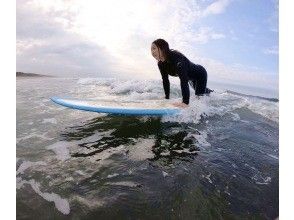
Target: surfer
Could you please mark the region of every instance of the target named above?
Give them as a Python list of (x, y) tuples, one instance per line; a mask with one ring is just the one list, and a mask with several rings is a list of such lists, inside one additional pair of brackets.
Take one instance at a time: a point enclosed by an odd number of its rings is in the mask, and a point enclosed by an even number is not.
[(190, 97), (189, 84), (194, 88), (196, 96), (201, 96), (212, 91), (206, 87), (207, 83), (207, 73), (204, 67), (200, 65), (193, 63), (181, 53), (179, 51), (170, 49), (168, 43), (163, 39), (157, 39), (152, 43), (151, 48), (151, 52), (153, 57), (158, 61), (158, 65), (160, 72), (162, 76), (164, 92), (165, 92), (165, 98), (169, 100), (170, 90), (170, 84), (169, 80), (168, 75), (175, 76), (180, 78), (180, 82), (182, 94), (182, 102), (172, 103), (178, 107), (188, 107)]

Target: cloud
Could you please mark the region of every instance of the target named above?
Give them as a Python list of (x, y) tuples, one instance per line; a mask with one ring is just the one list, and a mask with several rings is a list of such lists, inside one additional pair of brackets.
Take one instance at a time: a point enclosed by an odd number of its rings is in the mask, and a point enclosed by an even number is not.
[(226, 37), (224, 34), (215, 32), (211, 27), (200, 27), (199, 29), (192, 32), (185, 33), (184, 36), (187, 38), (185, 39), (189, 39), (189, 42), (195, 42), (193, 43), (203, 44), (207, 43), (212, 40), (216, 40), (225, 38)]
[[(96, 67), (96, 65), (89, 65), (90, 61), (95, 62), (99, 59), (99, 64), (112, 62), (112, 65), (102, 69), (106, 71), (111, 70), (128, 74), (135, 74), (139, 72), (150, 74), (155, 73), (154, 61), (150, 54), (150, 43), (158, 37), (167, 39), (170, 44), (176, 47), (186, 46), (190, 44), (190, 40), (185, 37), (184, 32), (188, 35), (193, 32), (192, 27), (200, 16), (200, 7), (193, 1), (184, 1), (176, 0), (168, 3), (164, 1), (115, 1), (111, 0), (107, 1), (87, 1), (87, 3), (77, 0), (64, 1), (60, 0), (50, 1), (42, 0), (20, 1), (17, 4), (17, 69), (22, 69), (33, 54), (34, 64), (32, 68), (40, 61), (40, 65), (46, 65), (40, 60), (50, 55), (50, 60), (47, 64), (48, 67), (53, 60), (56, 67), (58, 62), (65, 59), (74, 66), (78, 66), (77, 71), (81, 73), (83, 69), (89, 71), (91, 66)], [(95, 57), (89, 57), (83, 58), (86, 54), (90, 54), (88, 44), (91, 44), (93, 51), (96, 50)], [(68, 53), (76, 50), (69, 50), (70, 47), (75, 47), (79, 45), (80, 54), (74, 53), (74, 56)], [(58, 68), (68, 72), (74, 70), (69, 65)], [(59, 53), (53, 56), (51, 47), (58, 48)], [(211, 39), (217, 38), (219, 36), (213, 36)], [(82, 61), (87, 61), (84, 66)], [(27, 68), (33, 63), (28, 63)], [(93, 67), (92, 72), (97, 71)], [(81, 55), (81, 59), (77, 58)]]
[(110, 68), (112, 65), (106, 51), (93, 43), (87, 41), (83, 41), (79, 39), (67, 38), (68, 41), (66, 41), (55, 39), (44, 42), (32, 43), (28, 43), (28, 41), (18, 41), (16, 45), (23, 45), (27, 49), (22, 50), (17, 53), (17, 69), (20, 71), (26, 71), (31, 72), (32, 70), (38, 73), (58, 75), (66, 75), (70, 76), (77, 75), (90, 74), (104, 75), (113, 72), (114, 70)]
[(267, 48), (263, 50), (263, 53), (269, 55), (278, 55), (279, 53), (279, 51), (278, 46), (272, 46), (274, 47)]
[(200, 27), (204, 15), (223, 13), (231, 1), (220, 0), (211, 4), (203, 11), (196, 1), (190, 1), (176, 0), (167, 2), (162, 0), (140, 0), (118, 1), (114, 0), (102, 1), (87, 0), (87, 2), (80, 0), (51, 0), (18, 0), (16, 9), (17, 35), (16, 53), (17, 59), (17, 71), (44, 73), (51, 73), (56, 75), (91, 74), (95, 76), (107, 76), (120, 75), (133, 78), (160, 78), (157, 65), (150, 52), (151, 42), (159, 37), (167, 40), (172, 48), (180, 50), (193, 62), (201, 64), (208, 69), (210, 79), (255, 83), (259, 80), (262, 85), (267, 80), (262, 73), (251, 74), (252, 70), (228, 66), (211, 59), (202, 57), (195, 49), (195, 44), (203, 44), (228, 37), (222, 33), (218, 33), (211, 27)]
[(60, 17), (58, 16), (65, 16), (59, 11), (54, 11), (46, 12), (35, 6), (33, 1), (21, 1), (21, 5), (18, 1), (16, 12), (17, 32), (16, 49), (16, 67), (17, 71), (32, 72), (57, 75), (67, 75), (97, 73), (103, 74), (115, 71), (112, 67), (116, 60), (102, 47), (84, 38), (80, 35), (69, 31), (65, 26), (65, 25), (57, 21)]
[(202, 16), (205, 16), (203, 17), (214, 14), (220, 14), (224, 12), (231, 2), (231, 0), (218, 0), (214, 2), (208, 6), (207, 5), (206, 9), (203, 11)]

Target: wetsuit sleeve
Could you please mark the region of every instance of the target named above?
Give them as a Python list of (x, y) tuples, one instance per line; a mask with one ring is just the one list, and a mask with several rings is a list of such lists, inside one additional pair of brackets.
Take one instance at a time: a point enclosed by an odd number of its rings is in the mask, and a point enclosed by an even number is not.
[(182, 95), (182, 102), (188, 105), (189, 103), (190, 94), (188, 80), (188, 67), (189, 63), (186, 60), (182, 59), (178, 59), (176, 62), (177, 73), (178, 73), (180, 80)]
[(168, 77), (168, 75), (164, 69), (162, 64), (159, 61), (158, 65), (160, 72), (162, 76), (163, 88), (164, 88), (165, 96), (166, 99), (169, 99), (170, 93), (170, 83)]

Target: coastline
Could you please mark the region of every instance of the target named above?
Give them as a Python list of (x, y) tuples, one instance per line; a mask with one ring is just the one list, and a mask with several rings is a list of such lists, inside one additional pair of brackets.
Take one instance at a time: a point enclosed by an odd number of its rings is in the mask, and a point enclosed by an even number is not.
[(32, 73), (16, 72), (16, 78), (29, 78), (44, 77), (55, 77), (53, 76), (40, 74)]

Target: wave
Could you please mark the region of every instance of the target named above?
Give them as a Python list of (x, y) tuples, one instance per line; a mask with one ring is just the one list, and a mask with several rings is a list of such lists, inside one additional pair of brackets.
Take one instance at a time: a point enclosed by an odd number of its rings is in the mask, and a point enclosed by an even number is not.
[(279, 99), (275, 98), (270, 98), (259, 96), (250, 95), (237, 92), (229, 90), (226, 90), (226, 92), (227, 92), (234, 95), (238, 95), (243, 97), (247, 97), (260, 99), (274, 102), (279, 102)]
[[(245, 108), (255, 113), (275, 122), (278, 122), (279, 118), (279, 113), (278, 106), (279, 100), (275, 98), (269, 98), (258, 96), (248, 95), (229, 90), (216, 90), (208, 96), (204, 96), (199, 98), (193, 95), (194, 90), (190, 87), (190, 101), (189, 108), (183, 110), (183, 114), (175, 117), (173, 116), (165, 116), (163, 120), (168, 120), (182, 122), (186, 122), (199, 123), (201, 119), (216, 115), (222, 116), (226, 114), (231, 114), (236, 121), (239, 117), (234, 111), (238, 109)], [(107, 98), (129, 101), (148, 100), (157, 100), (164, 99), (164, 94), (161, 80), (130, 80), (110, 78), (83, 78), (76, 81), (80, 86), (78, 93), (81, 97), (86, 98), (98, 99), (102, 97)], [(178, 83), (171, 81), (170, 86), (170, 97), (175, 101), (181, 101), (181, 90)]]

